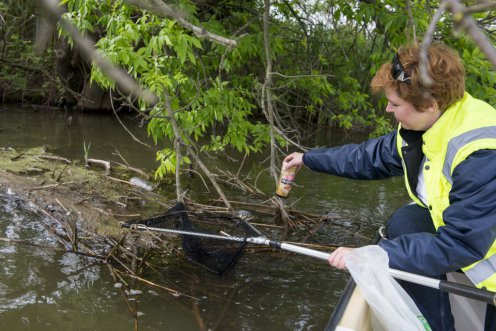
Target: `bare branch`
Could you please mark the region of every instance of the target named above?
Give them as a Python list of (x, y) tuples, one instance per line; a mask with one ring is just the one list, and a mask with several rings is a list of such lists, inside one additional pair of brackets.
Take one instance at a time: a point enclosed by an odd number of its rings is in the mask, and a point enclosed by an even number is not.
[(432, 86), (433, 82), (434, 83), (428, 72), (428, 50), (433, 40), (434, 33), (436, 29), (436, 25), (442, 16), (445, 10), (445, 4), (443, 1), (440, 6), (434, 15), (430, 23), (429, 27), (424, 36), (424, 38), (421, 44), (420, 55), (419, 67), (420, 71), (420, 78), (423, 85), (427, 87)]
[(132, 139), (140, 144), (149, 148), (151, 148), (151, 146), (143, 142), (136, 137), (124, 124), (121, 120), (117, 113), (116, 108), (115, 110), (113, 99), (111, 94), (109, 91), (110, 95), (109, 97), (110, 101), (112, 110), (115, 116), (120, 124), (124, 129), (131, 137)]
[(489, 61), (493, 64), (494, 68), (496, 68), (496, 49), (492, 45), (489, 39), (482, 31), (471, 16), (465, 14), (466, 10), (466, 7), (462, 5), (459, 1), (455, 0), (443, 0), (446, 4), (447, 9), (451, 11), (455, 23), (462, 27), (472, 38), (475, 43), (481, 50), (486, 56)]
[[(198, 156), (189, 145), (185, 144), (182, 139), (180, 134), (180, 130), (178, 124), (175, 119), (170, 101), (170, 97), (168, 93), (164, 92), (164, 97), (166, 109), (169, 116), (169, 120), (173, 128), (176, 140), (180, 143), (184, 145), (189, 155), (194, 158), (196, 162), (200, 167), (205, 174), (209, 179), (223, 201), (227, 208), (233, 211), (233, 209), (230, 203), (221, 189), (214, 177)], [(182, 197), (178, 196), (178, 200)]]
[(212, 41), (228, 46), (236, 46), (237, 44), (236, 40), (226, 38), (210, 32), (201, 27), (196, 26), (189, 22), (176, 12), (164, 2), (159, 0), (151, 0), (147, 1), (139, 0), (125, 0), (125, 2), (131, 5), (144, 9), (149, 10), (159, 15), (167, 17), (175, 20), (183, 27), (193, 32), (197, 36), (201, 38), (206, 38)]
[(496, 9), (496, 2), (486, 1), (477, 4), (470, 7), (467, 7), (464, 11), (465, 14), (479, 13), (481, 12), (488, 11)]
[(63, 29), (68, 33), (79, 47), (78, 48), (85, 60), (98, 66), (106, 76), (113, 80), (120, 88), (125, 93), (140, 98), (149, 104), (153, 105), (157, 103), (157, 97), (150, 91), (139, 86), (135, 80), (123, 70), (113, 64), (99, 53), (94, 46), (95, 42), (88, 37), (83, 36), (75, 26), (62, 16), (66, 11), (59, 5), (59, 1), (55, 0), (43, 0), (42, 3), (46, 10), (50, 20), (54, 23), (58, 22)]
[(264, 46), (266, 61), (266, 73), (265, 80), (262, 87), (262, 101), (261, 99), (262, 107), (268, 120), (270, 127), (270, 142), (271, 146), (270, 169), (270, 173), (274, 179), (276, 186), (277, 184), (278, 176), (275, 165), (276, 154), (275, 147), (276, 142), (275, 139), (274, 126), (274, 113), (271, 87), (272, 85), (272, 65), (270, 41), (269, 26), (270, 0), (264, 0), (265, 7), (263, 19), (263, 26)]
[[(417, 42), (416, 31), (416, 29), (413, 17), (411, 0), (407, 0), (406, 2), (408, 14), (408, 24), (412, 30), (413, 36), (413, 41), (416, 42)], [(409, 40), (409, 35), (408, 28), (406, 32), (407, 40)]]

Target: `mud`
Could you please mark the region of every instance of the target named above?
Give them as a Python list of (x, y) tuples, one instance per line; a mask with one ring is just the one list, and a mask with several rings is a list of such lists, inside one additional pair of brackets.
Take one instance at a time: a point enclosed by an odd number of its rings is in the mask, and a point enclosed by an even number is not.
[(89, 233), (99, 236), (106, 236), (117, 237), (128, 230), (122, 228), (120, 223), (131, 220), (144, 219), (164, 212), (171, 203), (163, 196), (132, 185), (129, 179), (138, 175), (121, 166), (111, 165), (110, 175), (105, 175), (105, 169), (101, 167), (87, 167), (82, 162), (63, 159), (41, 147), (24, 150), (15, 150), (11, 148), (0, 147), (0, 191), (18, 195), (26, 203), (54, 216), (64, 222), (77, 222), (77, 226)]

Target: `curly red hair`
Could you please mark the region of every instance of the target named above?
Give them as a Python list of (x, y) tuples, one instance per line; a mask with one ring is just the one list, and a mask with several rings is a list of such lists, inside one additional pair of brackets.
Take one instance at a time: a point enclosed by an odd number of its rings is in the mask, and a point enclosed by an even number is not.
[(433, 85), (427, 87), (422, 84), (420, 77), (420, 46), (417, 44), (400, 48), (398, 52), (399, 59), (405, 71), (411, 78), (410, 84), (396, 80), (391, 76), (391, 64), (387, 63), (382, 65), (372, 80), (371, 85), (372, 92), (376, 93), (388, 90), (394, 90), (401, 98), (410, 103), (419, 111), (423, 111), (432, 105), (432, 101), (436, 101), (440, 110), (443, 111), (463, 97), (465, 90), (465, 82), (464, 77), (465, 71), (459, 56), (453, 49), (441, 44), (432, 44), (428, 50), (428, 72), (433, 81)]

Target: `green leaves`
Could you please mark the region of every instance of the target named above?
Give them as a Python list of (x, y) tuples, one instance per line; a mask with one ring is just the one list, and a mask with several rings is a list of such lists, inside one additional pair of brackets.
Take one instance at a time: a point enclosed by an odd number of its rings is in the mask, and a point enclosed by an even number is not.
[[(257, 1), (228, 1), (212, 2), (208, 9), (194, 6), (194, 2), (178, 0), (175, 8), (183, 18), (213, 33), (237, 39), (237, 47), (231, 48), (198, 37), (171, 19), (157, 16), (153, 13), (129, 6), (120, 0), (63, 0), (69, 10), (67, 17), (82, 30), (95, 36), (99, 51), (114, 63), (123, 68), (139, 82), (157, 95), (159, 101), (149, 114), (148, 134), (164, 149), (156, 155), (161, 164), (156, 175), (163, 176), (175, 169), (175, 150), (171, 148), (175, 137), (165, 106), (164, 92), (169, 94), (174, 118), (180, 128), (183, 144), (198, 144), (201, 151), (222, 152), (232, 148), (243, 153), (258, 152), (270, 142), (270, 130), (261, 108), (261, 87), (265, 78), (266, 62), (262, 27), (263, 6)], [(300, 123), (334, 124), (351, 130), (358, 129), (380, 134), (392, 129), (391, 123), (384, 115), (381, 100), (371, 99), (368, 93), (370, 81), (381, 64), (389, 61), (400, 46), (412, 42), (414, 34), (419, 40), (428, 27), (438, 4), (426, 1), (410, 1), (411, 9), (405, 1), (387, 0), (368, 3), (339, 0), (310, 2), (291, 0), (273, 2), (270, 24), (270, 39), (272, 66), (272, 87), (273, 105), (279, 119), (290, 131), (298, 132)], [(452, 38), (452, 20), (445, 16), (439, 23), (435, 37), (460, 50), (467, 69), (467, 89), (476, 96), (496, 104), (494, 70), (477, 48), (462, 38)], [(92, 67), (91, 79), (105, 88), (115, 89), (115, 84), (101, 73), (98, 68)], [(284, 146), (284, 140), (276, 135), (278, 145)], [(139, 109), (147, 109), (147, 105), (139, 101)]]

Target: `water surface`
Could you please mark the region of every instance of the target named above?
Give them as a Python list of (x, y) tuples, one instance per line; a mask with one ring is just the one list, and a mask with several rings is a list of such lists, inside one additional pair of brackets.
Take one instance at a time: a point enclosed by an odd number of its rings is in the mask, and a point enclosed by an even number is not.
[[(139, 330), (200, 330), (202, 325), (209, 330), (323, 330), (348, 277), (346, 272), (334, 270), (321, 261), (286, 253), (276, 253), (258, 249), (249, 249), (231, 273), (224, 277), (213, 275), (179, 257), (161, 269), (157, 280), (197, 299), (178, 298), (152, 288), (136, 287), (142, 294), (130, 300), (139, 300)], [(8, 330), (134, 330), (134, 320), (129, 313), (121, 291), (105, 267), (88, 258), (0, 241), (0, 329)], [(84, 159), (83, 144), (90, 144), (90, 157), (109, 160), (122, 161), (120, 155), (132, 166), (152, 170), (157, 166), (154, 153), (157, 147), (146, 147), (132, 139), (127, 129), (145, 143), (152, 145), (146, 134), (145, 126), (139, 127), (139, 119), (129, 117), (122, 119), (127, 130), (113, 116), (35, 110), (17, 107), (0, 108), (0, 147), (10, 146), (17, 149), (46, 145), (60, 155), (73, 159)], [(305, 168), (297, 175), (296, 183), (287, 202), (291, 204), (297, 202), (296, 207), (310, 212), (340, 217), (319, 225), (313, 241), (318, 242), (354, 246), (366, 244), (378, 228), (397, 207), (407, 202), (401, 178), (376, 181), (353, 181), (313, 172)], [(14, 191), (0, 192), (0, 237), (34, 241), (54, 246), (58, 245), (42, 225), (43, 217), (19, 203)], [(242, 166), (241, 173), (250, 177), (266, 193), (273, 192), (273, 181), (267, 177), (266, 165), (261, 164), (267, 155), (251, 155)], [(327, 146), (348, 142), (359, 142), (366, 137), (348, 137), (333, 131), (325, 130), (308, 144)], [(240, 167), (242, 156), (232, 152), (229, 156), (206, 159), (207, 165), (237, 173)], [(185, 181), (192, 195), (200, 199), (212, 197), (214, 192), (206, 192), (199, 178)], [(233, 189), (225, 188), (230, 197), (239, 201), (257, 201)], [(278, 234), (268, 228), (258, 228), (270, 237)], [(302, 233), (291, 239), (297, 240), (306, 234)]]

